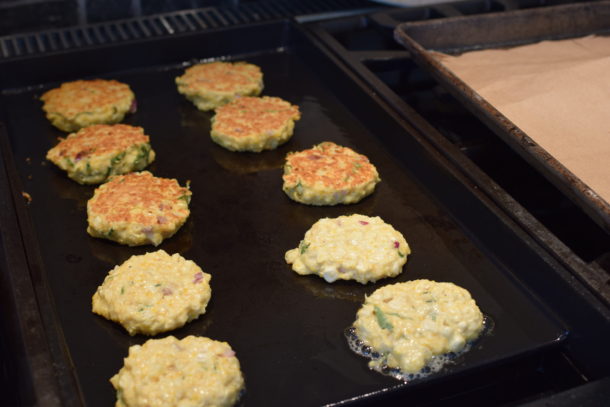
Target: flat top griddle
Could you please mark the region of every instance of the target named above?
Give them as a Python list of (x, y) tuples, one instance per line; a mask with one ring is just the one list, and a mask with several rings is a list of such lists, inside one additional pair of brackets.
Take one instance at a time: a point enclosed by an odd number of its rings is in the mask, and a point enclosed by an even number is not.
[[(21, 86), (3, 91), (3, 114), (11, 149), (2, 153), (11, 157), (17, 177), (14, 194), (26, 191), (33, 198), (27, 209), (32, 228), (21, 222), (31, 264), (41, 269), (53, 301), (38, 306), (56, 316), (82, 399), (71, 401), (91, 406), (112, 405), (116, 397), (108, 379), (120, 369), (129, 346), (145, 342), (147, 336), (130, 337), (120, 326), (90, 313), (92, 295), (109, 270), (133, 255), (155, 250), (152, 246), (130, 248), (86, 235), (86, 203), (95, 188), (76, 184), (43, 158), (63, 133), (53, 128), (43, 116), (38, 96), (61, 81), (89, 77), (113, 78), (129, 84), (138, 99), (138, 111), (124, 122), (144, 127), (158, 156), (148, 169), (156, 175), (192, 181), (191, 216), (180, 232), (157, 247), (193, 260), (212, 276), (212, 299), (205, 315), (170, 334), (180, 338), (192, 334), (229, 342), (240, 360), (247, 388), (242, 405), (320, 405), (370, 397), (391, 389), (405, 389), (462, 375), (557, 345), (564, 338), (565, 330), (543, 306), (520, 286), (511, 269), (485, 250), (485, 244), (450, 217), (445, 207), (467, 205), (469, 198), (458, 195), (442, 203), (426, 189), (427, 182), (444, 183), (446, 179), (412, 171), (406, 163), (431, 159), (407, 147), (409, 135), (342, 71), (299, 29), (285, 22), (191, 36), (177, 37), (162, 43), (142, 43), (96, 50), (94, 57), (77, 68), (70, 63), (93, 54), (70, 53), (43, 60), (28, 73), (18, 73), (18, 64), (7, 66)], [(420, 278), (454, 282), (470, 291), (484, 313), (493, 321), (493, 328), (467, 353), (440, 373), (422, 381), (405, 384), (367, 369), (366, 360), (349, 351), (344, 335), (365, 295), (386, 284)], [(260, 65), (265, 75), (265, 95), (278, 96), (300, 106), (302, 117), (291, 140), (276, 150), (259, 154), (231, 153), (212, 143), (209, 137), (211, 113), (201, 112), (176, 92), (173, 79), (182, 73), (185, 60), (227, 57)], [(317, 219), (353, 213), (379, 216), (404, 234), (413, 251), (402, 275), (365, 286), (350, 282), (328, 284), (316, 277), (300, 277), (283, 260), (285, 251), (297, 246), (304, 233)], [(373, 195), (353, 206), (313, 207), (291, 202), (280, 189), (284, 154), (329, 140), (363, 153), (377, 166), (382, 180)], [(393, 151), (383, 142), (388, 135), (405, 142), (403, 151)], [(499, 232), (498, 239), (510, 238)]]

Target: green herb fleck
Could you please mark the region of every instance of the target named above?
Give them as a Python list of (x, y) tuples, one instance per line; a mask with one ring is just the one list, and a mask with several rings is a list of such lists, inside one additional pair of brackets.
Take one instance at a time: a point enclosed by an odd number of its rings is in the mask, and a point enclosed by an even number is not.
[(74, 167), (74, 163), (73, 162), (70, 158), (67, 157), (65, 158), (64, 159), (66, 163), (69, 167)]
[(134, 162), (134, 166), (138, 167), (141, 161), (148, 162), (149, 152), (150, 154), (150, 148), (148, 144), (145, 144), (140, 147), (140, 151), (136, 157), (136, 158)]
[(191, 197), (190, 195), (186, 194), (184, 195), (183, 195), (178, 198), (179, 200), (183, 200), (188, 204), (190, 203)]
[(300, 254), (304, 254), (307, 249), (309, 248), (310, 244), (311, 243), (308, 243), (303, 240), (299, 243)]
[(113, 228), (109, 229), (106, 233), (106, 236), (109, 237), (111, 237), (113, 235), (114, 231), (114, 229)]
[(125, 152), (123, 152), (118, 154), (111, 159), (111, 165), (114, 166), (118, 164), (124, 157), (125, 156)]
[(157, 287), (162, 286), (160, 285), (162, 284), (158, 283), (153, 286)]
[(393, 330), (393, 325), (388, 321), (386, 316), (382, 310), (377, 306), (375, 304), (374, 309), (374, 313), (376, 317), (378, 325), (383, 329), (385, 329), (391, 331)]
[(363, 166), (359, 163), (354, 163), (354, 167), (357, 171), (358, 170)]
[(406, 256), (403, 254), (399, 251), (397, 251), (399, 256), (402, 258), (403, 258)]
[(125, 290), (124, 287), (122, 287), (120, 293), (122, 295), (123, 295)]
[(87, 174), (91, 174), (92, 169), (89, 161), (87, 161), (86, 164), (86, 172)]

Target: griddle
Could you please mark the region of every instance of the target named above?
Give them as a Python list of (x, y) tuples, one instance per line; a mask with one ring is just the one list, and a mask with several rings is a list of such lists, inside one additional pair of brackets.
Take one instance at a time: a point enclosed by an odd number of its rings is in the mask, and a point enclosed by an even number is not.
[[(554, 275), (560, 267), (528, 234), (485, 199), (408, 124), (395, 115), (307, 31), (287, 21), (199, 33), (19, 59), (2, 63), (2, 175), (0, 186), (10, 199), (3, 200), (2, 241), (7, 263), (2, 288), (11, 294), (7, 307), (15, 335), (23, 333), (26, 357), (32, 355), (31, 343), (41, 344), (36, 360), (28, 360), (30, 369), (41, 373), (24, 387), (47, 384), (35, 395), (67, 405), (111, 405), (116, 398), (108, 379), (119, 370), (129, 346), (145, 342), (146, 336), (129, 337), (121, 327), (90, 313), (91, 296), (111, 268), (133, 255), (155, 250), (151, 247), (128, 248), (86, 235), (86, 205), (94, 187), (77, 185), (43, 158), (63, 133), (52, 127), (41, 112), (38, 96), (64, 81), (85, 78), (113, 78), (129, 84), (137, 96), (139, 110), (124, 122), (144, 127), (158, 156), (150, 169), (155, 175), (192, 181), (191, 217), (178, 233), (158, 247), (196, 261), (212, 278), (212, 300), (205, 315), (170, 334), (181, 338), (192, 333), (230, 342), (241, 363), (247, 386), (241, 405), (290, 405), (359, 404), (384, 400), (387, 396), (412, 394), (422, 399), (438, 393), (445, 383), (468, 383), (477, 374), (488, 375), (516, 361), (550, 353), (570, 339), (569, 327), (520, 281), (520, 274)], [(468, 352), (435, 376), (405, 384), (367, 369), (365, 360), (349, 350), (343, 332), (353, 321), (363, 298), (382, 285), (419, 278), (451, 281), (469, 290), (494, 327)], [(213, 60), (243, 60), (260, 65), (265, 75), (265, 95), (279, 96), (300, 106), (302, 115), (292, 140), (276, 150), (259, 154), (231, 153), (212, 143), (209, 136), (211, 114), (199, 111), (175, 91), (173, 80), (191, 63)], [(296, 247), (306, 230), (318, 219), (353, 213), (380, 216), (404, 234), (413, 251), (401, 276), (365, 286), (349, 282), (328, 284), (316, 277), (300, 277), (282, 260), (286, 250)], [(377, 167), (382, 179), (374, 194), (354, 206), (310, 207), (290, 201), (281, 190), (281, 168), (285, 154), (329, 140), (366, 154)], [(582, 319), (607, 331), (601, 317), (593, 311)], [(569, 299), (583, 309), (582, 294)], [(33, 200), (28, 205), (21, 192), (27, 192)], [(56, 378), (38, 377), (51, 370)], [(558, 283), (558, 295), (567, 288)], [(23, 294), (28, 287), (34, 298)]]

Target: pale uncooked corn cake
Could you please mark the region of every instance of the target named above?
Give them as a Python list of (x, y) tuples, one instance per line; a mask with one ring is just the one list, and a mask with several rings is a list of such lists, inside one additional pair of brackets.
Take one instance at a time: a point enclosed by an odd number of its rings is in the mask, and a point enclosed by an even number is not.
[(128, 112), (134, 113), (136, 109), (135, 96), (128, 85), (115, 80), (92, 79), (94, 80), (79, 80), (63, 83), (60, 87), (49, 90), (40, 97), (46, 116), (54, 126), (66, 132), (72, 132), (93, 124), (113, 124), (122, 121)]
[(179, 93), (195, 104), (198, 109), (204, 111), (211, 110), (228, 103), (239, 96), (258, 96), (263, 90), (263, 74), (258, 66), (244, 62), (223, 62), (219, 61), (194, 65), (186, 69), (184, 74), (175, 79)]
[(418, 373), (436, 358), (450, 352), (457, 353), (464, 349), (468, 343), (478, 337), (484, 327), (484, 317), (468, 291), (452, 283), (433, 281), (423, 279), (383, 286), (368, 296), (358, 312), (354, 326), (356, 336), (374, 352), (378, 353), (380, 357), (370, 360), (369, 367), (380, 371), (385, 367), (400, 369), (402, 374)]
[(203, 271), (197, 264), (184, 258), (179, 254), (170, 255), (162, 250), (133, 256), (123, 263), (111, 270), (96, 291), (92, 298), (92, 312), (119, 323), (132, 335), (139, 334), (153, 335), (178, 328), (204, 314), (211, 295), (210, 281), (211, 276)]
[(144, 128), (121, 124), (106, 125), (102, 124), (88, 126), (69, 135), (48, 151), (46, 158), (65, 171), (70, 178), (81, 184), (96, 184), (104, 182), (111, 176), (142, 170), (154, 160), (155, 154), (150, 144), (149, 136), (144, 134)]
[(228, 343), (214, 340), (204, 337), (188, 336), (181, 340), (169, 336), (162, 339), (150, 339), (142, 345), (130, 346), (128, 355), (124, 360), (124, 366), (110, 380), (117, 393), (116, 407), (231, 407), (237, 402), (244, 388), (244, 381), (239, 362), (234, 352)]
[(180, 186), (177, 180), (157, 177), (147, 171), (143, 171), (113, 177), (96, 189), (93, 196), (87, 203), (88, 225), (87, 231), (91, 236), (112, 240), (119, 243), (131, 246), (150, 244), (157, 246), (165, 239), (172, 236), (186, 221), (190, 213), (189, 206), (192, 193), (189, 188)]
[(373, 192), (376, 185), (380, 180), (377, 170), (367, 157), (357, 153), (349, 148), (340, 146), (331, 142), (323, 142), (310, 149), (298, 152), (289, 153), (286, 158), (283, 177), (283, 191), (292, 199), (298, 202), (311, 205), (331, 205), (356, 203)]
[(280, 98), (264, 96), (265, 97), (239, 97), (227, 104), (216, 109), (216, 115), (212, 118), (211, 137), (213, 141), (231, 151), (241, 151), (258, 152), (273, 149), (289, 140), (293, 134), (296, 120), (300, 119), (299, 108)]
[(332, 283), (337, 280), (354, 280), (363, 284), (376, 281), (383, 278), (396, 276), (401, 273), (411, 251), (403, 235), (379, 217), (370, 217), (358, 214), (347, 216), (341, 216), (337, 218), (323, 218), (316, 222), (305, 234), (298, 247), (286, 252), (285, 259), (295, 272), (301, 275), (315, 274)]

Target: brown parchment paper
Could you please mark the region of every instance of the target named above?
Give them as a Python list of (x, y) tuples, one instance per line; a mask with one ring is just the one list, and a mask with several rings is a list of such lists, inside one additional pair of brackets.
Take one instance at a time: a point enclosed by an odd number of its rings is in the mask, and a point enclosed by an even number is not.
[(577, 39), (549, 41), (506, 49), (485, 50), (468, 52), (458, 56), (434, 53), (437, 58), (458, 77), (472, 88), (607, 202), (610, 202), (610, 174), (608, 170), (610, 159), (610, 37), (589, 36)]

